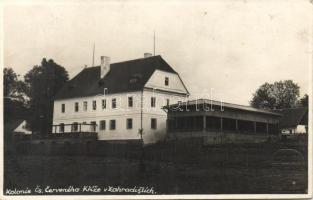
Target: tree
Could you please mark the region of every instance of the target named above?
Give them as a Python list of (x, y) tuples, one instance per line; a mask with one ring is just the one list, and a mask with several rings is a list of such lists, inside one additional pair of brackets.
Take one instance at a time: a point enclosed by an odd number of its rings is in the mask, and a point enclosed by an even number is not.
[(275, 82), (272, 84), (266, 83), (260, 86), (257, 90), (253, 95), (253, 97), (250, 103), (252, 107), (266, 109), (278, 109), (296, 107), (299, 96), (299, 86), (291, 80), (284, 80), (286, 81), (281, 81)]
[(25, 91), (25, 85), (22, 81), (18, 80), (18, 76), (14, 71), (12, 68), (4, 68), (3, 73), (3, 85), (4, 107), (4, 121), (5, 123), (9, 121), (14, 121), (18, 119), (24, 119), (25, 117), (26, 109), (25, 104), (26, 106)]
[(60, 90), (63, 85), (68, 79), (68, 73), (64, 68), (56, 63), (51, 59), (47, 61), (44, 57), (40, 65), (35, 65), (24, 77), (27, 89), (26, 93), (29, 98), (30, 118), (27, 122), (28, 126), (36, 133), (40, 133), (40, 135), (44, 135), (50, 132), (53, 118), (53, 104), (56, 93)]
[(308, 99), (309, 98), (307, 94), (305, 94), (298, 102), (299, 106), (306, 107), (308, 107), (309, 104)]
[(23, 82), (23, 81), (18, 80), (18, 76), (14, 71), (12, 68), (4, 68), (3, 73), (3, 94), (4, 98), (8, 98), (12, 100), (15, 100), (21, 102), (25, 102), (25, 85)]

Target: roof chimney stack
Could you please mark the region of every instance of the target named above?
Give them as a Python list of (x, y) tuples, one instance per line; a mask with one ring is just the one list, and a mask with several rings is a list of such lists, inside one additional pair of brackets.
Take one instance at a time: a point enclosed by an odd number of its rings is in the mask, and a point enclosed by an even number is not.
[(100, 78), (103, 78), (110, 70), (110, 57), (105, 56), (101, 56), (101, 64), (100, 68), (101, 68)]
[(152, 54), (150, 53), (144, 53), (144, 58), (152, 57)]

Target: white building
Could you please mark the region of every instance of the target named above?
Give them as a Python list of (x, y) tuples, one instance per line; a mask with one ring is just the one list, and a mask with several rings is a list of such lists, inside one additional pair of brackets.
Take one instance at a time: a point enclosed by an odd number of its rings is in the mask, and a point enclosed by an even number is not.
[(32, 133), (31, 131), (27, 129), (26, 122), (26, 120), (23, 120), (18, 126), (18, 127), (14, 129), (14, 132), (17, 133), (22, 133), (28, 135), (32, 134)]
[[(159, 56), (151, 56), (151, 54), (145, 54), (145, 58), (110, 64), (110, 57), (101, 56), (101, 66), (85, 68), (65, 85), (57, 94), (54, 103), (53, 125), (58, 125), (53, 128), (52, 133), (83, 132), (98, 132), (98, 140), (137, 140), (141, 138), (140, 130), (142, 130), (144, 143), (151, 143), (161, 139), (165, 136), (167, 113), (161, 108), (168, 104), (186, 100), (189, 93), (178, 73)], [(96, 124), (96, 126), (84, 125), (82, 124)]]
[(280, 112), (282, 113), (282, 117), (280, 120), (280, 126), (282, 135), (290, 136), (291, 135), (308, 134), (308, 108), (306, 107), (300, 107), (296, 108), (282, 109)]

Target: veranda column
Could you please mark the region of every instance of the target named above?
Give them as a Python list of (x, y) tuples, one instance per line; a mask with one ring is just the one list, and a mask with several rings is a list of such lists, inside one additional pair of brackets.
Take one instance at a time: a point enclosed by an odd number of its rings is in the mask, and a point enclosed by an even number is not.
[(206, 115), (203, 115), (203, 132), (206, 132)]
[(238, 133), (238, 120), (237, 119), (235, 120), (236, 124), (236, 130)]
[(253, 122), (254, 126), (254, 132), (256, 135), (256, 122), (255, 121)]

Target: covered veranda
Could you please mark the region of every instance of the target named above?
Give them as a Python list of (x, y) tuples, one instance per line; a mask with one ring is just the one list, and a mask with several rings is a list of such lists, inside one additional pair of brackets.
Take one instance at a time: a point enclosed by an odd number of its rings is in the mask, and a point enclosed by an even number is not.
[(244, 141), (249, 140), (252, 142), (256, 141), (265, 140), (270, 137), (278, 136), (279, 132), (279, 119), (281, 115), (278, 113), (270, 111), (257, 109), (246, 106), (237, 105), (235, 104), (224, 103), (208, 100), (197, 100), (181, 103), (180, 105), (176, 104), (167, 107), (168, 117), (167, 127), (168, 132), (168, 136), (176, 138), (189, 137), (202, 137), (220, 142), (222, 137), (231, 142), (240, 142), (236, 140)]

